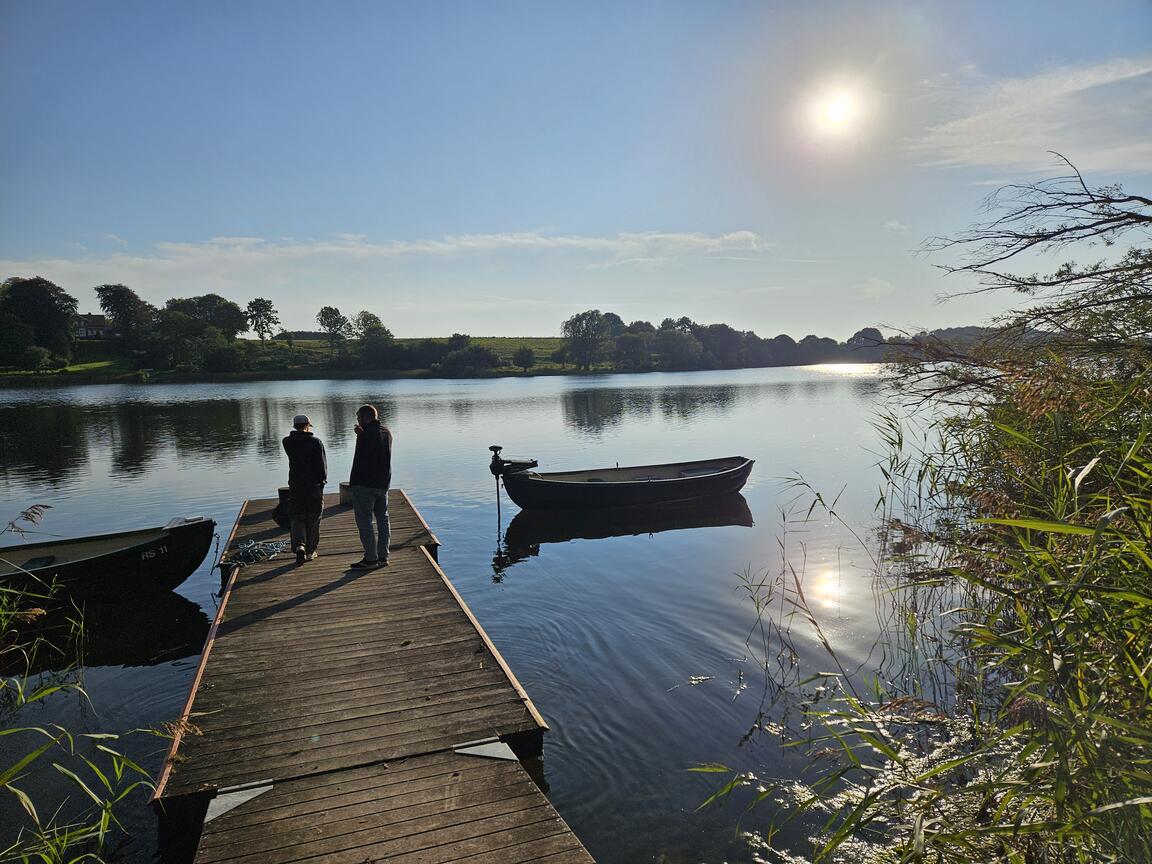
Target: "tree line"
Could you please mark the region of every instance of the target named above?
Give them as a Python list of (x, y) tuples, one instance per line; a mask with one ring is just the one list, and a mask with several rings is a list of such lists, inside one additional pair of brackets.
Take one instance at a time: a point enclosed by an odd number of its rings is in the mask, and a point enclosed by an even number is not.
[[(244, 307), (215, 293), (168, 300), (162, 307), (153, 306), (124, 284), (104, 284), (93, 289), (111, 330), (104, 344), (108, 351), (130, 359), (136, 367), (201, 372), (285, 369), (302, 364), (348, 370), (434, 370), (446, 375), (482, 374), (508, 362), (466, 334), (456, 333), (446, 339), (398, 340), (377, 314), (365, 309), (348, 316), (335, 306), (323, 306), (315, 316), (319, 330), (309, 333), (281, 330), (278, 310), (268, 298), (254, 298)], [(509, 360), (525, 372), (541, 364), (588, 371), (596, 367), (627, 371), (717, 369), (841, 362), (873, 362), (885, 359), (892, 346), (876, 328), (862, 328), (844, 343), (811, 334), (798, 341), (785, 334), (766, 339), (723, 323), (700, 324), (686, 317), (665, 319), (657, 326), (641, 319), (627, 324), (616, 313), (588, 309), (561, 323), (562, 345), (542, 358), (530, 347), (520, 347)], [(39, 276), (9, 278), (0, 285), (0, 366), (34, 370), (65, 367), (74, 358), (78, 301), (59, 286)], [(324, 355), (295, 350), (308, 337), (318, 337), (328, 348)], [(237, 337), (254, 332), (260, 343)]]
[(608, 362), (619, 371), (678, 370), (761, 367), (843, 362), (877, 362), (885, 359), (891, 348), (879, 330), (871, 327), (861, 329), (843, 344), (826, 337), (808, 335), (798, 341), (785, 334), (766, 339), (750, 331), (740, 331), (724, 323), (700, 324), (687, 317), (664, 319), (658, 327), (647, 321), (639, 320), (626, 324), (618, 314), (593, 309), (579, 313), (566, 320), (561, 327), (568, 359), (579, 369), (589, 370), (599, 363)]

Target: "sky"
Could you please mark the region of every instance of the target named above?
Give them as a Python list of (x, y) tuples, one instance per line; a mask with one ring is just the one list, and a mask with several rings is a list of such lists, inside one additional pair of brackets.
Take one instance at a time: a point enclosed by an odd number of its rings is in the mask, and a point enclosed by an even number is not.
[(676, 2), (390, 2), (0, 0), (0, 277), (43, 275), (79, 298), (81, 311), (97, 311), (94, 286), (122, 282), (153, 303), (212, 291), (241, 303), (267, 296), (289, 329), (313, 329), (320, 306), (374, 311), (397, 336), (556, 334), (565, 317), (593, 307), (629, 320), (687, 316), (760, 333), (846, 337), (866, 325), (913, 330), (980, 323), (1013, 299), (986, 295), (940, 301), (974, 286), (939, 269), (951, 259), (921, 251), (926, 238), (954, 234), (981, 217), (982, 200), (999, 185), (1065, 174), (1048, 151), (1060, 151), (1095, 184), (1121, 182), (1134, 193), (1152, 191), (1152, 2)]

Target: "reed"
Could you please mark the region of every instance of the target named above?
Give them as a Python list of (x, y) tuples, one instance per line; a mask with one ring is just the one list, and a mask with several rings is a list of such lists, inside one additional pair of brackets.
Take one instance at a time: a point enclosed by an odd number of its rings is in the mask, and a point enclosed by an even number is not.
[[(1089, 239), (1101, 223), (1146, 233), (1152, 222), (1152, 200), (1107, 188), (1093, 191), (1077, 175), (1066, 183), (1016, 187), (1018, 207), (971, 234), (984, 256), (969, 268), (996, 286), (1044, 296), (1043, 302), (1017, 312), (981, 353), (917, 358), (894, 372), (893, 384), (916, 413), (883, 417), (877, 425), (886, 448), (879, 464), (878, 533), (863, 543), (873, 557), (880, 637), (871, 671), (846, 669), (805, 598), (802, 573), (782, 566), (769, 592), (816, 636), (830, 664), (823, 675), (792, 672), (786, 686), (801, 718), (776, 730), (784, 747), (806, 753), (809, 769), (799, 780), (730, 774), (713, 799), (750, 788), (756, 830), (746, 834), (759, 861), (1013, 863), (1152, 862), (1152, 342), (1152, 253), (1129, 249), (1116, 264), (1067, 265), (1048, 277), (1016, 277), (988, 269), (1017, 250), (1065, 246), (1080, 230)], [(807, 488), (811, 512), (838, 519), (834, 503)]]

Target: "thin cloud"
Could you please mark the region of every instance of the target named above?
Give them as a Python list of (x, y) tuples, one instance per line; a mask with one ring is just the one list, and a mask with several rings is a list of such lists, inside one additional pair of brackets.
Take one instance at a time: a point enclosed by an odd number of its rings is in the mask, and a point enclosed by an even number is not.
[(1048, 151), (1060, 151), (1083, 170), (1129, 173), (1152, 173), (1152, 146), (1149, 142), (1149, 119), (1152, 115), (1152, 57), (1118, 59), (1092, 66), (1058, 67), (1027, 78), (993, 80), (973, 74), (939, 80), (926, 87), (924, 102), (937, 119), (920, 134), (906, 143), (906, 149), (924, 164), (936, 166), (969, 166), (1021, 171), (1048, 171), (1052, 164)]
[(900, 236), (906, 236), (912, 234), (912, 226), (901, 222), (895, 219), (891, 219), (883, 224), (884, 231), (888, 233)]
[(207, 284), (220, 293), (257, 291), (349, 274), (383, 274), (407, 260), (440, 260), (533, 255), (568, 256), (570, 266), (580, 270), (592, 266), (658, 267), (672, 261), (726, 256), (734, 253), (746, 256), (765, 255), (770, 245), (755, 232), (743, 230), (719, 234), (660, 232), (624, 232), (610, 236), (549, 234), (534, 232), (455, 235), (434, 239), (371, 242), (362, 234), (340, 234), (331, 239), (296, 241), (271, 241), (257, 237), (216, 237), (203, 242), (160, 242), (149, 255), (124, 252), (33, 260), (0, 260), (0, 271), (11, 274), (38, 274), (71, 288), (119, 281), (139, 289), (143, 295), (156, 301), (188, 293), (201, 293)]

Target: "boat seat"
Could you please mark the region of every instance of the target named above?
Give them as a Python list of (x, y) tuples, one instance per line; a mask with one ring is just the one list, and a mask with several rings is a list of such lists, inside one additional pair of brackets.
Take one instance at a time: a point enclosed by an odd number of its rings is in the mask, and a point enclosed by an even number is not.
[(679, 477), (692, 477), (713, 474), (717, 473), (719, 469), (715, 467), (708, 467), (704, 468), (683, 469), (679, 471)]

